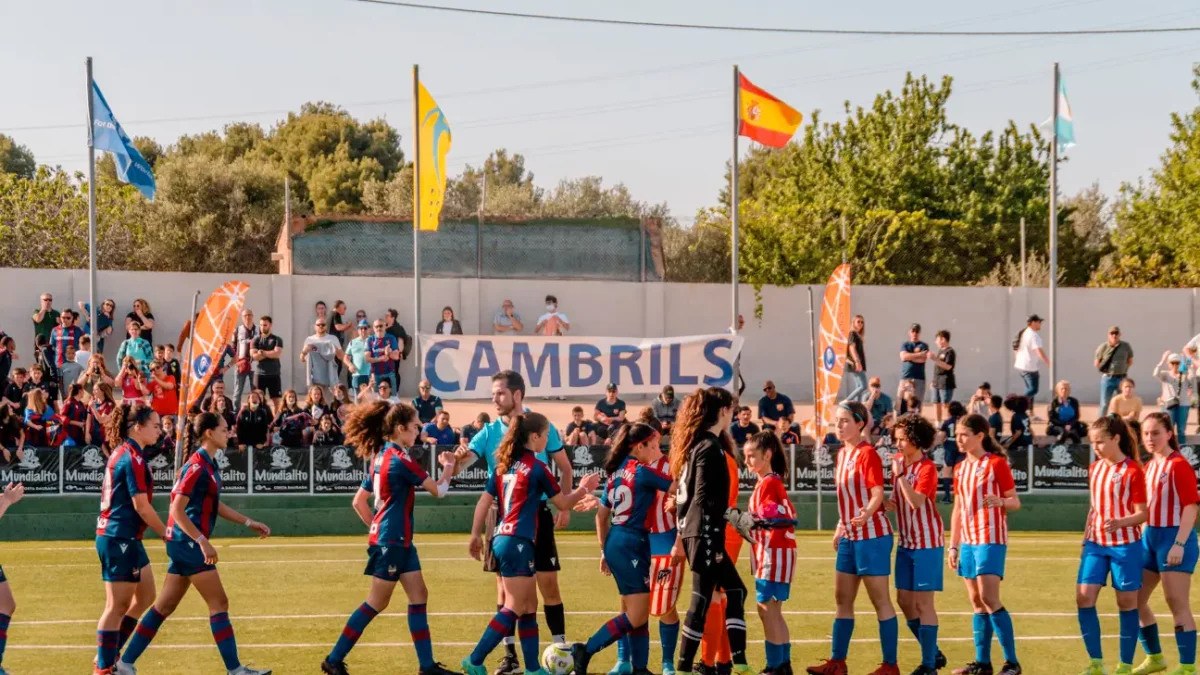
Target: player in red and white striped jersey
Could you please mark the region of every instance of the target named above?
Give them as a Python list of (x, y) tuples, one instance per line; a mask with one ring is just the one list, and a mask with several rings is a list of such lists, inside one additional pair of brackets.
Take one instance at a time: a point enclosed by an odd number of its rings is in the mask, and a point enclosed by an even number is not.
[(1142, 444), (1153, 456), (1144, 469), (1147, 492), (1148, 521), (1143, 529), (1144, 569), (1138, 599), (1138, 607), (1141, 641), (1148, 658), (1133, 672), (1144, 673), (1160, 672), (1166, 669), (1158, 633), (1157, 620), (1148, 603), (1155, 588), (1161, 583), (1166, 601), (1173, 617), (1180, 666), (1176, 673), (1195, 673), (1196, 625), (1190, 604), (1191, 579), (1200, 553), (1194, 528), (1200, 499), (1194, 470), (1180, 450), (1173, 420), (1165, 412), (1147, 414), (1142, 423)]
[(932, 447), (936, 434), (933, 425), (919, 414), (906, 414), (898, 419), (893, 432), (898, 454), (892, 457), (893, 492), (886, 508), (896, 511), (899, 539), (895, 564), (895, 583), (898, 603), (903, 611), (908, 626), (920, 643), (922, 664), (912, 675), (936, 675), (937, 669), (945, 665), (945, 658), (938, 649), (938, 619), (935, 607), (935, 593), (943, 590), (943, 523), (936, 506), (938, 483), (938, 469), (925, 453)]
[(1089, 468), (1090, 509), (1088, 514), (1077, 582), (1078, 619), (1084, 643), (1091, 660), (1084, 674), (1089, 675), (1105, 675), (1100, 622), (1095, 605), (1101, 589), (1107, 583), (1110, 571), (1120, 617), (1118, 672), (1131, 672), (1138, 636), (1137, 597), (1142, 584), (1143, 551), (1140, 526), (1147, 518), (1145, 478), (1139, 460), (1137, 443), (1125, 421), (1113, 413), (1090, 424), (1088, 435), (1096, 458)]
[(893, 539), (892, 529), (884, 511), (884, 484), (882, 462), (876, 449), (864, 436), (871, 419), (866, 407), (858, 402), (844, 402), (838, 408), (836, 414), (836, 436), (842, 445), (837, 454), (835, 482), (839, 519), (832, 545), (837, 553), (835, 567), (835, 598), (837, 606), (833, 627), (831, 657), (821, 664), (807, 668), (809, 675), (847, 675), (846, 658), (854, 627), (854, 603), (860, 583), (865, 587), (875, 609), (879, 624), (882, 665), (870, 675), (899, 675), (897, 660), (898, 629), (896, 615), (888, 587)]
[[(651, 547), (651, 584), (650, 615), (659, 619), (658, 626), (663, 667), (665, 672), (674, 670), (674, 660), (679, 630), (679, 616), (676, 608), (684, 573), (682, 561), (673, 565), (670, 553), (677, 536), (677, 525), (673, 504), (668, 503), (669, 494), (661, 492), (656, 496), (649, 525), (649, 535)], [(670, 475), (669, 457), (665, 454), (650, 466), (658, 472)]]
[(742, 448), (746, 466), (759, 477), (748, 504), (748, 511), (763, 525), (753, 531), (751, 564), (756, 581), (756, 597), (759, 615), (764, 628), (767, 674), (791, 674), (790, 634), (782, 613), (782, 603), (788, 600), (796, 561), (795, 510), (787, 494), (784, 478), (789, 468), (779, 437), (770, 431), (754, 434)]
[(965, 457), (955, 465), (954, 491), (955, 499), (951, 522), (951, 540), (947, 562), (963, 578), (974, 613), (975, 659), (960, 672), (991, 674), (991, 640), (994, 631), (1004, 651), (1005, 662), (997, 675), (1019, 675), (1023, 672), (1017, 659), (1012, 621), (1000, 598), (1000, 587), (1004, 576), (1007, 547), (1007, 513), (1020, 508), (1012, 473), (1003, 448), (992, 438), (987, 420), (983, 416), (971, 414), (961, 419), (956, 427), (957, 445)]

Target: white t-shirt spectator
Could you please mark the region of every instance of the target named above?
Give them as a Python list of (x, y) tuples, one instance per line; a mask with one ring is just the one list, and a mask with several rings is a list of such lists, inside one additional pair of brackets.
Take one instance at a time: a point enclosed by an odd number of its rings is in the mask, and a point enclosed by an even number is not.
[(567, 316), (562, 312), (557, 310), (554, 312), (547, 312), (540, 316), (537, 321), (537, 325), (542, 326), (541, 334), (549, 336), (562, 335), (562, 326), (565, 325), (569, 328), (570, 322)]
[(316, 385), (329, 386), (337, 381), (336, 365), (337, 353), (340, 349), (340, 342), (331, 332), (323, 336), (311, 335), (305, 339), (304, 347), (315, 346), (317, 351), (308, 353), (306, 360), (308, 380), (308, 385)]
[(1019, 345), (1016, 352), (1014, 368), (1023, 372), (1037, 372), (1039, 367), (1039, 357), (1038, 350), (1043, 348), (1043, 342), (1039, 333), (1028, 326), (1022, 333)]
[(1196, 350), (1200, 350), (1200, 334), (1196, 334), (1185, 346), (1185, 350), (1188, 351)]

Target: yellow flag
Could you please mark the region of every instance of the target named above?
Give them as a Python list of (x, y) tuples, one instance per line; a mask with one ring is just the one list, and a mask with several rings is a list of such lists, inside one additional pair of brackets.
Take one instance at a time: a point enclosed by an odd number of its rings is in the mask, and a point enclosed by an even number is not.
[(421, 230), (437, 230), (444, 199), (447, 176), (446, 156), (451, 146), (451, 132), (445, 116), (423, 84), (418, 82), (418, 100), (417, 117), (418, 151), (415, 158), (414, 181), (414, 213)]

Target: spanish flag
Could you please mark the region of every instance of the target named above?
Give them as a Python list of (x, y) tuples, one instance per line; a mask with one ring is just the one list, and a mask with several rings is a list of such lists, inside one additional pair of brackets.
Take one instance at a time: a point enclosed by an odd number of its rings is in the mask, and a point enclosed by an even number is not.
[(774, 96), (751, 83), (745, 76), (739, 73), (739, 134), (769, 147), (780, 148), (786, 146), (802, 121), (802, 114)]
[(444, 114), (422, 83), (418, 82), (417, 134), (418, 139), (414, 173), (419, 189), (414, 192), (414, 215), (422, 230), (437, 230), (444, 199), (447, 176), (446, 156), (451, 146), (451, 132)]

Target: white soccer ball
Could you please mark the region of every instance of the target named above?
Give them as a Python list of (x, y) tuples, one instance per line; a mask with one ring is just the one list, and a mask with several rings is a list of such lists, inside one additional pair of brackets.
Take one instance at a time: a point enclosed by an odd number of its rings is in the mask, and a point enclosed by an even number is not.
[(543, 652), (541, 659), (541, 666), (551, 675), (568, 675), (572, 671), (574, 666), (571, 645), (564, 643), (556, 643), (548, 646)]

